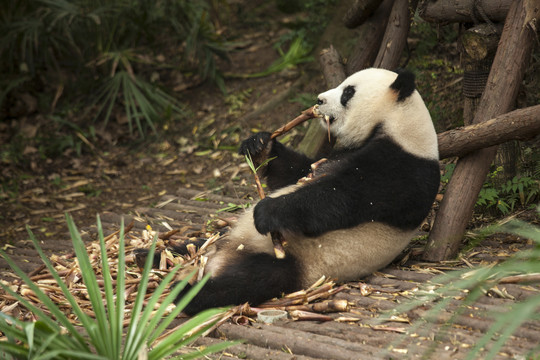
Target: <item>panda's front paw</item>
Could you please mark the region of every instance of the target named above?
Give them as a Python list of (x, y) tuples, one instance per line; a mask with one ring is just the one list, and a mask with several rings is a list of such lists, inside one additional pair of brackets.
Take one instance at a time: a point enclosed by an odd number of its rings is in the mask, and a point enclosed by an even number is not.
[(279, 206), (277, 199), (268, 197), (258, 202), (258, 203), (255, 207), (253, 213), (255, 226), (258, 232), (264, 235), (271, 232), (283, 230), (279, 219), (280, 215), (280, 211)]
[(264, 161), (268, 156), (270, 152), (272, 147), (272, 143), (271, 134), (268, 132), (260, 132), (253, 135), (247, 139), (243, 141), (241, 145), (239, 150), (239, 154), (244, 155), (250, 155), (254, 162), (258, 165)]

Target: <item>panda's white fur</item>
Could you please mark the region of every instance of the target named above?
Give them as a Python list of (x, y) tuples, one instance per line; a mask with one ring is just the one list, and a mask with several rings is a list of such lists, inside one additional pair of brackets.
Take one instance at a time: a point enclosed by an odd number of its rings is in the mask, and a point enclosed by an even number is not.
[[(315, 238), (308, 237), (292, 232), (284, 232), (283, 237), (287, 240), (286, 251), (287, 256), (294, 256), (300, 264), (301, 274), (301, 287), (308, 287), (323, 275), (341, 281), (348, 281), (357, 280), (389, 264), (407, 245), (416, 230), (403, 230), (383, 224), (374, 222), (370, 222), (347, 229), (341, 229), (328, 232)], [(261, 252), (274, 256), (274, 249), (270, 235), (262, 235), (256, 229), (253, 220), (253, 206), (241, 216), (228, 236), (226, 244), (209, 257), (205, 270), (215, 276), (219, 275), (223, 266), (229, 264), (233, 253), (239, 256), (243, 253), (257, 253)], [(268, 195), (275, 197), (293, 192), (299, 185), (291, 185)], [(362, 266), (358, 266), (358, 259), (362, 259)]]
[[(436, 133), (429, 113), (419, 93), (415, 90), (405, 101), (397, 102), (398, 93), (390, 90), (390, 85), (396, 80), (398, 73), (381, 69), (371, 68), (356, 73), (350, 76), (340, 86), (322, 93), (317, 97), (323, 101), (319, 108), (321, 113), (336, 118), (331, 127), (331, 131), (336, 137), (339, 145), (347, 146), (362, 143), (377, 124), (383, 124), (384, 132), (398, 141), (405, 151), (423, 158), (438, 159), (438, 146)], [(357, 90), (347, 107), (343, 107), (339, 102), (344, 88), (353, 84)], [(327, 125), (323, 121), (323, 126)]]
[[(269, 133), (256, 134), (242, 144), (241, 153), (249, 152), (257, 164), (269, 157), (276, 157), (264, 169), (269, 187), (275, 191), (243, 214), (228, 236), (219, 241), (209, 257), (206, 269), (211, 275), (211, 279), (187, 310), (192, 313), (208, 307), (248, 302), (255, 304), (286, 292), (309, 286), (323, 275), (342, 281), (357, 280), (389, 264), (406, 246), (430, 208), (439, 184), (437, 137), (428, 111), (418, 92), (414, 88), (414, 76), (409, 73), (397, 73), (380, 69), (367, 69), (352, 75), (336, 88), (322, 93), (318, 96), (319, 111), (330, 119), (330, 129), (336, 138), (336, 151), (328, 156), (328, 160), (313, 172), (313, 180), (301, 184), (296, 181), (310, 173), (310, 164), (314, 161), (270, 139)], [(287, 242), (285, 259), (275, 259), (270, 232), (279, 232)]]

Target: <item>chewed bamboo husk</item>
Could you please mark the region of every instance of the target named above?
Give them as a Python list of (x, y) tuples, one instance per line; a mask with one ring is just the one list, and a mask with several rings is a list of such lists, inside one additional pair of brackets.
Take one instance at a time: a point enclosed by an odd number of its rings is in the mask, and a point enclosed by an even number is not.
[(339, 292), (348, 288), (344, 286), (336, 287), (334, 281), (328, 280), (323, 276), (315, 283), (307, 289), (288, 294), (281, 298), (268, 301), (255, 307), (244, 304), (236, 307), (233, 321), (245, 323), (245, 317), (250, 318), (252, 322), (259, 312), (265, 310), (283, 310), (289, 312), (290, 317), (295, 320), (329, 321), (334, 319), (326, 314), (330, 313), (349, 312), (351, 305), (346, 299), (328, 299)]
[[(134, 303), (142, 274), (134, 259), (133, 250), (140, 248), (149, 248), (156, 233), (150, 227), (138, 234), (128, 231), (133, 227), (128, 225), (125, 231), (125, 248), (126, 256), (125, 285), (126, 309), (133, 309)], [(153, 269), (149, 275), (148, 289), (144, 303), (149, 299), (153, 290), (157, 288), (164, 276), (176, 265), (181, 263), (185, 269), (201, 268), (199, 273), (201, 277), (206, 259), (205, 254), (207, 247), (219, 239), (220, 234), (207, 234), (208, 240), (200, 249), (194, 250), (186, 257), (175, 256), (169, 251), (162, 251), (159, 269)], [(82, 274), (74, 254), (51, 255), (50, 260), (57, 273), (70, 290), (83, 312), (95, 318), (86, 287), (82, 279)], [(66, 298), (50, 272), (44, 265), (29, 273), (29, 277), (43, 292), (47, 294), (68, 317), (74, 324), (78, 323)], [(0, 289), (0, 311), (23, 321), (35, 321), (34, 315), (14, 297)], [(119, 240), (117, 231), (105, 238), (105, 245), (110, 268), (113, 286), (115, 286), (118, 270)], [(86, 248), (92, 266), (96, 271), (97, 283), (105, 299), (104, 281), (101, 269), (101, 254), (99, 241), (95, 241), (88, 244)], [(2, 280), (3, 284), (24, 297), (28, 301), (39, 308), (43, 308), (41, 302), (27, 285), (21, 279), (17, 278), (10, 282)], [(162, 238), (172, 241), (190, 238), (185, 230), (183, 235), (181, 230), (174, 230), (166, 233), (158, 234), (157, 248), (164, 249), (167, 243)], [(131, 312), (127, 311), (124, 321), (125, 326), (129, 325)], [(180, 277), (187, 275), (187, 270), (176, 275)], [(163, 300), (169, 292), (167, 289), (161, 296)], [(48, 313), (48, 309), (44, 309), (44, 313)], [(173, 304), (168, 312), (174, 308)]]
[[(294, 319), (324, 321), (331, 320), (326, 313), (348, 311), (350, 304), (345, 300), (328, 299), (333, 295), (347, 287), (343, 286), (336, 287), (334, 281), (328, 281), (323, 277), (307, 289), (286, 295), (282, 298), (269, 301), (254, 309), (246, 305), (234, 308), (219, 317), (218, 322), (212, 329), (229, 319), (246, 324), (255, 321), (251, 317), (261, 310), (274, 308), (288, 311)], [(177, 264), (182, 263), (186, 269), (199, 268), (199, 277), (203, 273), (208, 247), (222, 237), (217, 234), (207, 234), (208, 240), (197, 250), (192, 251), (185, 257), (176, 256), (168, 251), (162, 251), (163, 269), (153, 269), (149, 276), (148, 290), (143, 303), (145, 307), (153, 290), (158, 287), (163, 277)], [(83, 312), (91, 317), (95, 317), (78, 263), (72, 253), (62, 255), (53, 255), (49, 258), (55, 269), (66, 284)], [(126, 263), (125, 284), (126, 310), (133, 308), (142, 274), (131, 252), (137, 248), (149, 248), (156, 233), (149, 228), (140, 234), (128, 233), (125, 237)], [(41, 266), (31, 273), (31, 280), (53, 300), (75, 325), (80, 323), (72, 312), (71, 307), (53, 277), (45, 267)], [(0, 289), (0, 311), (23, 321), (36, 321), (35, 316), (14, 297)], [(117, 233), (108, 236), (105, 245), (111, 273), (113, 286), (115, 286), (118, 272), (119, 239)], [(101, 267), (101, 255), (99, 241), (87, 244), (87, 251), (96, 274), (98, 284), (104, 297), (104, 282)], [(41, 302), (22, 280), (16, 279), (11, 282), (1, 281), (8, 287), (21, 295), (32, 304), (42, 308), (45, 313), (51, 315), (49, 311), (43, 308)], [(131, 311), (126, 311), (126, 316), (123, 322), (124, 327), (129, 325)], [(166, 290), (161, 296), (156, 307), (169, 294)], [(169, 313), (175, 308), (172, 303), (165, 314)], [(158, 247), (163, 248), (166, 244), (158, 240)], [(173, 236), (183, 236), (177, 233)]]

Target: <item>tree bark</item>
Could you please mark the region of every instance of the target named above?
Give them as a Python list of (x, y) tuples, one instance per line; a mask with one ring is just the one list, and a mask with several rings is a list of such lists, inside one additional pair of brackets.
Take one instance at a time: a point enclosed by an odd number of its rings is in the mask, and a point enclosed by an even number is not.
[[(304, 137), (298, 146), (298, 150), (303, 153), (312, 158), (316, 157), (320, 154), (326, 153), (331, 150), (334, 143), (334, 138), (329, 143), (327, 131), (320, 125), (319, 121), (312, 121), (309, 126), (307, 131)], [(319, 60), (325, 80), (327, 88), (333, 88), (337, 86), (346, 78), (345, 71), (341, 58), (336, 49), (331, 45), (330, 47), (321, 51)]]
[(338, 86), (346, 77), (344, 66), (341, 57), (337, 51), (332, 45), (330, 47), (321, 51), (319, 60), (323, 73), (326, 84), (328, 88), (333, 88)]
[(346, 27), (352, 29), (363, 24), (373, 13), (377, 8), (381, 4), (382, 0), (355, 0), (346, 13), (343, 19), (344, 23)]
[(418, 0), (395, 0), (389, 16), (389, 21), (376, 58), (373, 67), (394, 70), (399, 66), (399, 61), (406, 43), (412, 16), (416, 10)]
[(365, 68), (373, 66), (375, 60), (379, 51), (380, 46), (388, 21), (394, 0), (384, 0), (371, 17), (366, 20), (360, 28), (360, 32), (358, 36), (358, 42), (347, 63), (347, 69), (346, 73), (350, 75)]
[(473, 151), (496, 145), (512, 140), (528, 140), (540, 134), (540, 104), (522, 109), (516, 110), (487, 121), (461, 128), (454, 129), (438, 134), (439, 152), (440, 159), (457, 156), (463, 156)]
[[(532, 28), (528, 25), (531, 20), (531, 9), (538, 11), (538, 6), (530, 0), (514, 0), (512, 4), (507, 17), (497, 52), (490, 72), (486, 89), (483, 94), (473, 123), (479, 123), (509, 111), (514, 104), (530, 55), (535, 34)], [(467, 225), (471, 217), (475, 203), (496, 152), (496, 146), (465, 155), (457, 164), (438, 213), (424, 253), (424, 259), (430, 261), (438, 261), (452, 257), (456, 254)]]
[(488, 22), (487, 20), (494, 22), (504, 21), (509, 10), (512, 0), (438, 0), (436, 1), (425, 1), (419, 9), (420, 16), (426, 21), (436, 23), (459, 22), (466, 22), (473, 23)]

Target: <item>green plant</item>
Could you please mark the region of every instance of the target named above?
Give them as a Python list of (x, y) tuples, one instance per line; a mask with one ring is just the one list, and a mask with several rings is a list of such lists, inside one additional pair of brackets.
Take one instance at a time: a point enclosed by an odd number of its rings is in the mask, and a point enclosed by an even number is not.
[(241, 204), (227, 203), (226, 206), (217, 210), (216, 213), (225, 212), (233, 212), (240, 209), (245, 209), (246, 207), (246, 205)]
[(452, 176), (455, 169), (456, 164), (454, 163), (450, 163), (445, 165), (445, 169), (443, 174), (441, 176), (441, 182), (444, 182), (442, 183), (447, 184)]
[[(489, 180), (485, 183), (479, 194), (476, 205), (484, 209), (496, 208), (503, 216), (515, 210), (518, 205), (524, 207), (534, 203), (539, 198), (540, 192), (540, 182), (528, 176), (516, 176), (503, 184), (498, 186)], [(489, 175), (492, 180), (499, 170), (497, 170)]]
[[(529, 249), (520, 251), (504, 262), (491, 266), (486, 266), (450, 272), (434, 278), (427, 284), (425, 289), (418, 290), (410, 301), (399, 306), (387, 316), (405, 312), (418, 307), (432, 306), (422, 318), (414, 323), (409, 332), (413, 333), (430, 328), (429, 324), (436, 322), (441, 311), (452, 307), (451, 303), (457, 298), (461, 299), (456, 308), (452, 308), (453, 314), (446, 326), (451, 326), (457, 319), (470, 309), (479, 298), (489, 290), (495, 287), (505, 277), (518, 275), (525, 279), (530, 274), (540, 274), (540, 227), (519, 221), (513, 220), (505, 224), (492, 226), (487, 229), (481, 230), (483, 236), (487, 233), (493, 234), (498, 232), (514, 234), (533, 241), (535, 246)], [(538, 309), (540, 305), (540, 295), (537, 294), (516, 302), (513, 306), (502, 311), (491, 310), (489, 314), (493, 316), (494, 322), (481, 338), (474, 344), (466, 359), (494, 359), (504, 344), (510, 340), (512, 335), (520, 325), (529, 320), (540, 320)], [(540, 349), (540, 344), (523, 358), (536, 358)], [(484, 348), (489, 349), (487, 354), (483, 354)]]
[(289, 102), (301, 104), (304, 108), (308, 108), (312, 106), (317, 102), (317, 95), (312, 93), (300, 93), (293, 98), (289, 100)]
[[(24, 281), (44, 305), (39, 308), (1, 282), (0, 287), (16, 298), (36, 316), (38, 320), (34, 322), (24, 322), (0, 312), (0, 331), (5, 334), (7, 341), (0, 341), (0, 354), (2, 358), (33, 359), (161, 359), (173, 355), (177, 350), (190, 343), (215, 323), (223, 310), (214, 309), (203, 312), (188, 321), (175, 331), (162, 337), (167, 327), (190, 301), (207, 280), (205, 278), (184, 296), (173, 311), (166, 315), (167, 309), (187, 283), (188, 278), (176, 286), (161, 300), (161, 296), (171, 282), (180, 265), (164, 277), (160, 284), (148, 299), (145, 299), (156, 241), (154, 237), (142, 275), (133, 309), (126, 313), (125, 292), (125, 265), (123, 223), (120, 231), (119, 242), (118, 271), (114, 285), (100, 220), (98, 216), (97, 223), (101, 253), (101, 269), (93, 269), (84, 243), (71, 217), (67, 216), (68, 226), (77, 258), (95, 317), (91, 317), (82, 310), (72, 294), (40, 247), (34, 235), (28, 230), (31, 239), (42, 260), (55, 279), (78, 322), (74, 324), (62, 310), (1, 250), (0, 253), (19, 277)], [(224, 349), (229, 344), (220, 344), (187, 354), (171, 357), (178, 359), (190, 359)], [(97, 282), (96, 271), (102, 272), (104, 284), (104, 296)], [(130, 316), (127, 331), (124, 332), (123, 323)], [(148, 301), (143, 308), (143, 301)]]
[[(216, 57), (226, 57), (229, 50), (228, 44), (219, 36), (210, 16), (211, 8), (216, 2), (208, 0), (196, 1), (168, 0), (155, 2), (142, 0), (75, 0), (22, 0), (9, 3), (0, 16), (0, 51), (3, 61), (0, 65), (0, 84), (3, 89), (0, 93), (0, 107), (8, 94), (15, 90), (33, 91), (36, 87), (48, 92), (53, 104), (65, 98), (65, 104), (82, 103), (94, 116), (94, 120), (109, 122), (113, 107), (124, 108), (131, 131), (136, 128), (142, 137), (147, 129), (156, 132), (156, 124), (171, 116), (184, 116), (183, 109), (175, 99), (162, 90), (159, 83), (160, 72), (167, 71), (196, 72), (203, 79), (209, 78), (224, 86), (216, 64)], [(170, 49), (163, 55), (163, 49)]]
[(299, 64), (312, 61), (314, 59), (310, 54), (312, 50), (312, 46), (305, 42), (302, 37), (298, 37), (291, 41), (287, 52), (283, 51), (280, 45), (276, 47), (279, 54), (280, 58), (275, 61), (265, 70), (257, 73), (249, 74), (226, 74), (230, 77), (245, 78), (251, 78), (264, 77), (282, 71), (286, 69), (295, 67)]
[[(295, 11), (304, 13), (303, 16), (299, 16), (292, 22), (289, 25), (292, 31), (288, 32), (281, 36), (277, 45), (280, 46), (297, 38), (301, 38), (305, 42), (307, 47), (314, 47), (319, 42), (322, 29), (326, 28), (326, 27), (332, 18), (331, 10), (335, 8), (336, 0), (306, 0), (302, 1), (296, 1), (296, 7)], [(295, 2), (284, 0), (286, 2), (290, 5)], [(279, 2), (284, 2), (280, 0), (278, 3), (278, 8), (280, 8)]]

